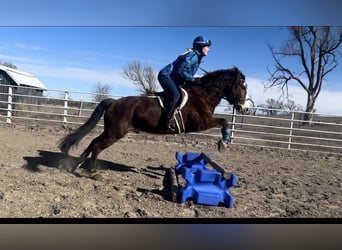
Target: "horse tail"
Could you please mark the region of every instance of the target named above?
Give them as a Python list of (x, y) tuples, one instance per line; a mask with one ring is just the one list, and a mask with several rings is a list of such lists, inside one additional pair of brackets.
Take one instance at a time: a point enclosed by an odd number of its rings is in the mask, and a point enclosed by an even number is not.
[(94, 129), (96, 125), (99, 121), (104, 113), (110, 106), (115, 100), (110, 98), (102, 100), (99, 104), (98, 104), (88, 120), (81, 126), (77, 129), (64, 137), (59, 141), (58, 146), (62, 153), (66, 154), (67, 155), (71, 147), (75, 146), (79, 145), (78, 144), (82, 139), (86, 135), (93, 129)]

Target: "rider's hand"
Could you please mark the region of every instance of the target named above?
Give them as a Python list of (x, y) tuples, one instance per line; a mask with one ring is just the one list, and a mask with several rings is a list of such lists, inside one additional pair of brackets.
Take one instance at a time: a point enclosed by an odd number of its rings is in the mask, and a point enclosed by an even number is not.
[(201, 84), (201, 82), (199, 77), (195, 77), (193, 81), (187, 81), (183, 84), (190, 86), (202, 85)]
[(200, 77), (195, 77), (194, 82), (193, 80), (193, 85), (201, 85), (201, 81)]

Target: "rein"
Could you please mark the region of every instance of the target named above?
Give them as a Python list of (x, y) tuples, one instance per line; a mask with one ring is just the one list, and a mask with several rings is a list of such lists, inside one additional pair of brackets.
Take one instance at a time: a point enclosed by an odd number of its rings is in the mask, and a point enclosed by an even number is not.
[(199, 67), (204, 73), (208, 74), (210, 72), (206, 70), (199, 66)]

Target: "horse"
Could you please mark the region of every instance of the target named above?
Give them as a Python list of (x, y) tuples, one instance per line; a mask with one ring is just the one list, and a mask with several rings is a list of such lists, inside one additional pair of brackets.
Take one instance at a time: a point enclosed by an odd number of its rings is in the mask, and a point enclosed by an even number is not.
[[(159, 123), (162, 117), (165, 112), (156, 98), (152, 98), (147, 96), (128, 96), (117, 99), (108, 98), (101, 101), (96, 107), (89, 118), (84, 124), (61, 139), (58, 144), (59, 148), (64, 155), (69, 156), (69, 149), (75, 146), (94, 128), (104, 114), (104, 129), (102, 133), (90, 142), (88, 146), (79, 157), (80, 161), (76, 166), (72, 166), (72, 171), (83, 164), (91, 152), (90, 168), (90, 172), (96, 172), (96, 162), (100, 152), (109, 147), (130, 132), (135, 132), (142, 131), (154, 134), (174, 134), (179, 132), (171, 129), (162, 130)], [(228, 123), (226, 119), (212, 116), (216, 107), (222, 99), (227, 100), (240, 113), (245, 112), (249, 107), (247, 88), (245, 80), (245, 75), (236, 67), (232, 68), (218, 70), (207, 73), (200, 78), (200, 85), (186, 85), (182, 86), (186, 91), (188, 95), (188, 100), (181, 111), (184, 133), (203, 131), (211, 128), (221, 126), (222, 138), (218, 143), (218, 147), (221, 152), (229, 142), (227, 138), (228, 128)]]

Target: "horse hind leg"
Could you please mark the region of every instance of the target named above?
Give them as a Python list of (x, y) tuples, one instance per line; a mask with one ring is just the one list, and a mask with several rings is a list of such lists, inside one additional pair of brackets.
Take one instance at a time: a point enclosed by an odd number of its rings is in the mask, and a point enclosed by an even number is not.
[(89, 172), (91, 172), (91, 173), (96, 171), (96, 164), (98, 156), (103, 150), (109, 147), (121, 138), (114, 135), (108, 135), (110, 134), (104, 132), (99, 136), (92, 140), (88, 147), (83, 152), (80, 157), (82, 161), (78, 167), (82, 165), (85, 161), (89, 154), (91, 153), (91, 159)]
[(73, 157), (68, 155), (69, 156), (67, 156), (59, 161), (58, 169), (65, 171), (72, 173), (74, 172), (76, 168), (80, 165), (80, 161), (77, 157)]

